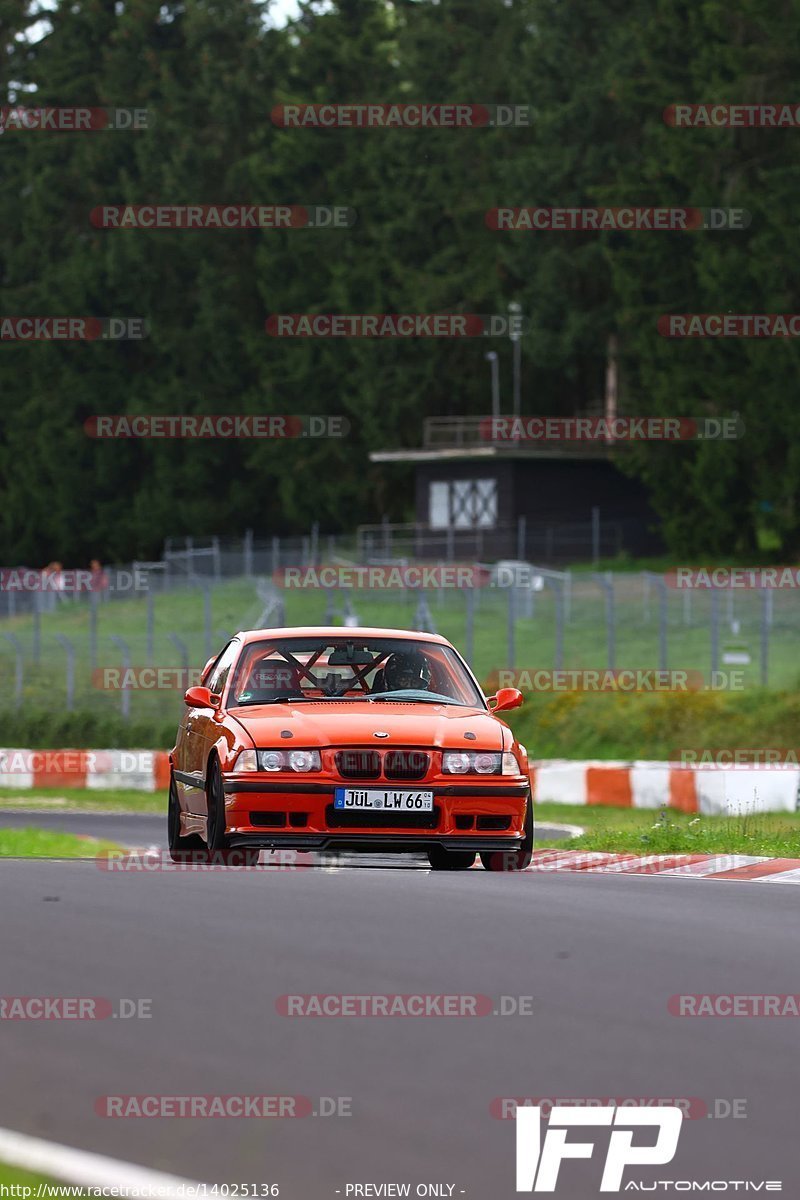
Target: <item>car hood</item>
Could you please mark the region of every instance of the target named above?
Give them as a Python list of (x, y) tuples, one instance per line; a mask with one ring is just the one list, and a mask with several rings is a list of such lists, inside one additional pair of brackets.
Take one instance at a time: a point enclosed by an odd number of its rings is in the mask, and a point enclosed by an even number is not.
[[(288, 730), (292, 731), (294, 745), (299, 747), (350, 746), (407, 746), (458, 749), (470, 748), (498, 751), (510, 747), (513, 739), (504, 723), (480, 709), (452, 705), (376, 702), (319, 701), (293, 705), (290, 701), (282, 704), (234, 708), (229, 711), (247, 731), (258, 748), (280, 747), (287, 745), (280, 732)], [(475, 739), (464, 739), (467, 732), (475, 733)], [(375, 738), (378, 732), (386, 733), (389, 737)]]

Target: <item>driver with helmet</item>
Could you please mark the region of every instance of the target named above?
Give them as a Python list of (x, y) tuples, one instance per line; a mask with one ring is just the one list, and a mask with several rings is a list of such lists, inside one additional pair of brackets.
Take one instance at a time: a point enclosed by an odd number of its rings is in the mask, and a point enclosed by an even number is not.
[(392, 653), (383, 667), (378, 673), (372, 689), (373, 693), (378, 692), (389, 692), (405, 690), (428, 690), (431, 680), (431, 668), (426, 656), (416, 649)]

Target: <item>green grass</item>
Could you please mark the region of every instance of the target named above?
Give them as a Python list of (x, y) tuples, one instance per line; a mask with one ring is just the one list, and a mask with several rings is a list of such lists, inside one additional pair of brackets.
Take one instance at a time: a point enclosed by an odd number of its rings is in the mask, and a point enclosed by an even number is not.
[(68, 811), (81, 811), (166, 813), (166, 790), (148, 793), (133, 790), (55, 789), (33, 789), (16, 792), (10, 789), (0, 789), (0, 814), (5, 809), (44, 809), (55, 812)]
[(685, 854), (730, 853), (800, 859), (800, 813), (755, 814), (732, 817), (687, 814), (667, 809), (657, 810), (624, 809), (601, 806), (570, 806), (540, 802), (535, 809), (537, 822), (574, 824), (584, 828), (584, 833), (579, 837), (553, 841), (536, 840), (537, 848), (550, 847), (641, 854)]
[[(60, 1183), (51, 1178), (0, 1163), (0, 1185), (7, 1186), (15, 1184), (17, 1188), (30, 1187), (29, 1200), (33, 1200), (40, 1185), (43, 1185), (42, 1200), (56, 1200), (60, 1197), (73, 1197), (77, 1200), (81, 1197), (88, 1196), (87, 1192), (80, 1190), (74, 1185)], [(25, 1200), (24, 1193), (16, 1192), (17, 1200)], [(54, 1189), (49, 1191), (43, 1189)]]
[(800, 693), (755, 689), (745, 693), (712, 692), (648, 695), (566, 693), (527, 695), (523, 707), (504, 715), (533, 758), (571, 758), (666, 759), (682, 749), (755, 749), (759, 747), (789, 748), (800, 747)]
[(0, 829), (0, 858), (15, 857), (90, 858), (102, 853), (120, 849), (112, 843), (98, 839), (77, 837), (72, 835), (37, 829)]

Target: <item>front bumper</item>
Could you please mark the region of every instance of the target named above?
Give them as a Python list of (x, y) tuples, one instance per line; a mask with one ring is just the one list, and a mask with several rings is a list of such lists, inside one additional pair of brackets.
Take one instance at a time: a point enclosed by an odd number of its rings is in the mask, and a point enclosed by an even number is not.
[(224, 782), (227, 831), (231, 846), (320, 850), (424, 851), (436, 847), (466, 851), (511, 851), (521, 845), (531, 784), (524, 778), (507, 777), (503, 780), (461, 783), (420, 781), (395, 785), (408, 790), (433, 790), (435, 807), (431, 813), (387, 813), (373, 810), (353, 812), (333, 809), (334, 790), (343, 786), (387, 786), (383, 784), (353, 784), (349, 781), (281, 781), (227, 776)]

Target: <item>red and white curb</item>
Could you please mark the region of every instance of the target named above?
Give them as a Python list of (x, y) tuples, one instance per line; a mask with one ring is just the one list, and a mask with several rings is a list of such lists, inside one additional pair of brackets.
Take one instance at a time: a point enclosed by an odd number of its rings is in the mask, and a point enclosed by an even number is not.
[(577, 805), (656, 809), (666, 806), (680, 811), (711, 815), (737, 815), (754, 812), (797, 811), (800, 794), (800, 767), (790, 765), (774, 768), (753, 765), (730, 767), (713, 765), (681, 766), (662, 761), (542, 760), (532, 764), (531, 776), (535, 801)]
[(529, 872), (580, 872), (588, 874), (619, 874), (656, 876), (671, 878), (689, 877), (716, 880), (800, 884), (800, 859), (774, 858), (733, 854), (707, 854), (639, 855), (573, 850), (540, 850), (535, 852)]

